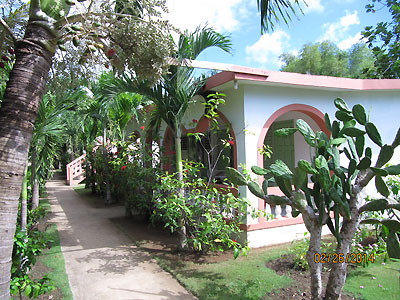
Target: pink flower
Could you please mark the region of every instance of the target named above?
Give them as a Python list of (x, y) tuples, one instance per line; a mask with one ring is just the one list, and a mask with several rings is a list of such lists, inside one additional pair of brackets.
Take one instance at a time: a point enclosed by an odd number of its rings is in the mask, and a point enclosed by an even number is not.
[(141, 126), (140, 129), (143, 130), (145, 129), (145, 126)]
[(232, 238), (232, 242), (237, 243), (237, 241), (233, 239)]
[(361, 289), (364, 289), (364, 286), (360, 286)]
[(231, 146), (234, 145), (235, 142), (232, 140), (228, 141), (228, 142)]
[(121, 167), (121, 170), (124, 171), (127, 167), (125, 165)]
[(8, 52), (12, 55), (16, 54), (15, 53), (14, 49), (10, 48), (9, 47)]

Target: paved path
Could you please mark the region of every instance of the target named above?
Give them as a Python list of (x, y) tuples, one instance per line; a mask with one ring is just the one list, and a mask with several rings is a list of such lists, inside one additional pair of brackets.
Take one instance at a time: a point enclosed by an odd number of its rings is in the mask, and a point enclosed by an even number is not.
[(62, 251), (65, 259), (67, 272), (74, 300), (136, 300), (149, 299), (162, 300), (166, 299), (189, 300), (197, 299), (188, 292), (168, 273), (161, 269), (148, 253), (138, 248), (111, 222), (110, 218), (119, 217), (124, 214), (124, 208), (120, 206), (106, 207), (99, 205), (90, 198), (78, 194), (62, 180), (52, 180), (46, 184), (54, 217), (52, 221), (57, 224), (60, 236)]

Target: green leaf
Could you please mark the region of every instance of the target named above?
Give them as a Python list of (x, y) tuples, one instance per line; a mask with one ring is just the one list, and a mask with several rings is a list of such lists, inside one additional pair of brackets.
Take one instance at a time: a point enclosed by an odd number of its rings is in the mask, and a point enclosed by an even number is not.
[(295, 218), (299, 216), (301, 212), (295, 209), (292, 209), (291, 214), (293, 218)]
[(357, 163), (356, 162), (354, 159), (351, 159), (349, 163), (348, 170), (348, 175), (350, 176), (355, 173)]
[(353, 119), (353, 116), (349, 113), (344, 111), (338, 110), (340, 111), (336, 111), (335, 116), (338, 120), (345, 122), (349, 121)]
[(339, 138), (340, 127), (339, 122), (335, 121), (333, 121), (332, 126), (332, 136), (334, 139)]
[(389, 166), (383, 169), (383, 170), (388, 171), (386, 172), (390, 175), (400, 175), (400, 164), (396, 165)]
[(237, 259), (238, 258), (240, 254), (240, 250), (236, 247), (234, 247), (234, 252), (233, 250), (234, 254), (234, 259)]
[(395, 148), (400, 145), (400, 128), (399, 128), (396, 135), (394, 140), (392, 144), (394, 148)]
[(298, 167), (302, 170), (308, 174), (318, 174), (318, 170), (317, 170), (313, 167), (311, 163), (305, 160), (300, 160), (298, 163)]
[(365, 156), (371, 158), (372, 158), (372, 149), (369, 147), (368, 146), (365, 150)]
[(387, 208), (388, 202), (386, 199), (376, 199), (378, 200), (373, 200), (369, 202), (362, 206), (359, 210), (360, 212), (369, 211), (379, 211), (383, 210)]
[(336, 146), (334, 149), (333, 147), (332, 154), (334, 169), (339, 168), (340, 168), (340, 153), (338, 148)]
[(57, 20), (65, 16), (65, 14), (69, 12), (70, 5), (69, 5), (63, 0), (40, 0), (40, 7), (43, 12), (52, 18), (56, 20)]
[(361, 221), (360, 224), (371, 224), (369, 225), (381, 224), (381, 222), (379, 220), (375, 219), (365, 219)]
[(370, 167), (371, 163), (371, 159), (368, 157), (364, 157), (358, 164), (356, 167), (356, 169), (361, 170), (365, 170)]
[(303, 185), (303, 184), (307, 182), (307, 173), (300, 168), (301, 167), (296, 167), (294, 171), (293, 181), (294, 185), (297, 190), (301, 188)]
[(364, 125), (367, 123), (367, 117), (365, 109), (361, 104), (357, 104), (353, 106), (352, 112), (354, 116), (354, 117), (359, 124)]
[(336, 139), (332, 139), (330, 142), (331, 145), (334, 146), (338, 146), (346, 142), (348, 140), (345, 138), (334, 138)]
[(382, 178), (381, 176), (375, 176), (375, 185), (378, 192), (385, 197), (388, 197), (390, 194), (390, 192), (386, 184)]
[(399, 232), (400, 232), (400, 222), (396, 220), (392, 219), (384, 219), (386, 220), (381, 220), (381, 223), (387, 227), (390, 231)]
[(332, 128), (330, 119), (328, 114), (326, 112), (324, 116), (326, 127), (327, 125), (327, 129), (331, 132), (332, 132)]
[(296, 122), (296, 125), (300, 132), (304, 137), (305, 141), (311, 146), (315, 146), (315, 134), (313, 130), (311, 128), (304, 120), (300, 119), (299, 118)]
[(247, 185), (250, 191), (256, 196), (260, 198), (264, 198), (265, 195), (263, 191), (260, 187), (259, 184), (253, 181), (251, 181), (247, 183)]
[(390, 258), (395, 258), (400, 259), (400, 245), (398, 237), (396, 233), (390, 230), (386, 240), (387, 246), (387, 251)]
[(25, 295), (30, 298), (30, 295), (32, 291), (32, 289), (31, 285), (27, 285), (25, 289)]
[(279, 136), (283, 137), (292, 135), (299, 130), (296, 128), (281, 128), (283, 129), (279, 129), (275, 130), (274, 134), (277, 136)]
[(268, 180), (264, 180), (262, 186), (262, 188), (264, 195), (268, 195), (268, 189), (269, 183), (268, 185), (269, 181)]
[(271, 205), (285, 205), (289, 203), (289, 200), (285, 197), (278, 196), (274, 195), (270, 195), (269, 194), (267, 203)]
[(350, 112), (350, 110), (348, 106), (344, 100), (340, 98), (336, 98), (334, 101), (334, 105), (341, 111)]
[(382, 140), (380, 135), (376, 127), (373, 123), (369, 122), (365, 124), (366, 131), (371, 140), (376, 144), (381, 147), (382, 147)]
[(261, 176), (269, 174), (270, 172), (269, 170), (256, 166), (252, 166), (251, 168), (252, 172), (256, 174), (257, 175)]
[(382, 166), (388, 162), (390, 161), (390, 160), (393, 156), (394, 152), (394, 148), (390, 145), (385, 144), (381, 149), (376, 164)]
[(347, 128), (344, 128), (342, 131), (342, 133), (348, 136), (355, 137), (363, 136), (366, 132), (362, 130), (355, 127), (351, 127)]
[(388, 175), (389, 174), (387, 170), (373, 167), (370, 167), (371, 169), (376, 175), (384, 177)]
[(364, 152), (365, 142), (365, 136), (363, 135), (361, 136), (357, 136), (356, 138), (355, 145), (357, 154), (360, 159)]
[(320, 155), (315, 159), (315, 165), (317, 169), (325, 168), (328, 169), (327, 161), (326, 160), (324, 156)]
[(290, 181), (282, 179), (277, 177), (275, 180), (277, 184), (280, 189), (287, 197), (291, 197), (292, 189), (290, 182)]
[(275, 176), (282, 179), (291, 180), (293, 175), (293, 174), (286, 164), (282, 161), (280, 160), (276, 160), (275, 163), (270, 166), (270, 170), (273, 174)]
[(246, 179), (240, 172), (233, 168), (229, 167), (227, 167), (226, 170), (226, 176), (230, 182), (231, 182), (235, 185), (242, 186), (247, 184), (247, 180)]

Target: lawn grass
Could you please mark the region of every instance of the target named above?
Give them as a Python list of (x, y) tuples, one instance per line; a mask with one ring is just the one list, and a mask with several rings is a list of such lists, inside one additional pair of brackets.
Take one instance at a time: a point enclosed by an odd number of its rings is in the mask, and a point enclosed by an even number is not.
[[(47, 250), (39, 257), (39, 261), (48, 267), (51, 271), (48, 273), (49, 277), (53, 282), (56, 287), (59, 288), (63, 297), (62, 300), (73, 300), (72, 293), (70, 289), (68, 277), (66, 273), (65, 265), (65, 261), (63, 255), (61, 251), (60, 240), (56, 224), (52, 224), (51, 226), (47, 227), (45, 232), (45, 236), (47, 240), (51, 240), (51, 248)], [(40, 205), (44, 207), (49, 211), (50, 209), (50, 204), (47, 199), (42, 199)]]
[(365, 268), (359, 267), (351, 272), (347, 278), (344, 290), (348, 291), (357, 296), (359, 296), (365, 300), (386, 299), (400, 299), (400, 261), (395, 262), (388, 260), (384, 265), (379, 261), (374, 262)]
[(274, 289), (278, 289), (290, 284), (291, 280), (289, 277), (277, 275), (274, 271), (265, 267), (266, 261), (279, 257), (288, 248), (283, 246), (269, 249), (268, 251), (250, 253), (248, 257), (241, 257), (237, 260), (231, 259), (224, 261), (212, 263), (177, 262), (172, 262), (159, 256), (155, 258), (163, 268), (172, 273), (180, 282), (183, 285), (201, 300), (210, 299), (241, 299), (246, 300), (255, 299), (259, 299), (269, 292)]

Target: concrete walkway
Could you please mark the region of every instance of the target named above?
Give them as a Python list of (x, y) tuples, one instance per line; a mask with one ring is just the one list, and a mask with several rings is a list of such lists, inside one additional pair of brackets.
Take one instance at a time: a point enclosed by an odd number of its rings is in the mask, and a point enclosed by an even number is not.
[(124, 208), (120, 206), (105, 207), (97, 204), (90, 198), (78, 194), (62, 180), (52, 180), (46, 184), (54, 217), (51, 221), (57, 224), (61, 242), (61, 248), (65, 259), (67, 272), (74, 300), (130, 300), (153, 299), (157, 300), (168, 299), (188, 300), (196, 298), (187, 291), (168, 273), (161, 269), (148, 253), (135, 246), (109, 219), (124, 216)]

